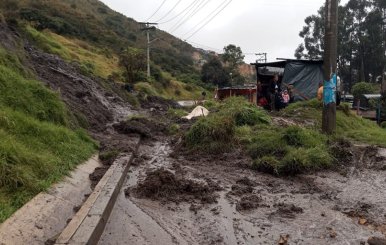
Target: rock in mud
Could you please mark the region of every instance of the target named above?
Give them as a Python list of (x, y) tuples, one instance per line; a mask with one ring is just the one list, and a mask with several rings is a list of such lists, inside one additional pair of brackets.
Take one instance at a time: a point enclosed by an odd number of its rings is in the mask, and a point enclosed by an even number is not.
[(374, 237), (370, 237), (368, 240), (368, 244), (371, 245), (386, 245), (386, 239), (384, 238)]
[(245, 177), (238, 179), (236, 182), (237, 184), (247, 186), (251, 186), (253, 187), (257, 185), (257, 184), (250, 179), (246, 177)]
[(278, 203), (280, 204), (274, 205), (274, 206), (278, 208), (275, 212), (271, 213), (271, 216), (279, 216), (284, 218), (293, 219), (297, 216), (295, 215), (298, 214), (303, 213), (303, 209), (292, 204)]
[(118, 132), (122, 134), (137, 134), (143, 137), (148, 138), (152, 138), (160, 133), (165, 133), (167, 130), (165, 125), (159, 122), (154, 121), (144, 117), (137, 117), (126, 120), (127, 121), (122, 121), (113, 125), (114, 129)]
[(109, 167), (110, 166), (104, 166), (100, 167), (97, 167), (94, 171), (94, 172), (89, 175), (89, 179), (90, 179), (92, 183), (91, 184), (91, 188), (94, 189), (95, 187), (99, 182), (107, 171)]
[(249, 186), (239, 185), (232, 185), (232, 189), (229, 193), (228, 191), (228, 195), (241, 196), (245, 194), (251, 194), (253, 191), (253, 187)]
[(261, 201), (262, 200), (260, 196), (254, 195), (249, 195), (241, 198), (240, 200), (236, 205), (236, 210), (239, 211), (255, 209), (259, 206), (259, 204)]
[(291, 237), (287, 234), (288, 235), (280, 235), (280, 238), (278, 242), (279, 245), (287, 245), (288, 243), (289, 237)]
[(178, 202), (191, 202), (198, 199), (203, 203), (216, 203), (218, 196), (215, 192), (218, 188), (218, 186), (214, 186), (214, 182), (209, 185), (206, 181), (199, 181), (186, 178), (183, 176), (177, 176), (172, 172), (163, 168), (159, 169), (149, 173), (144, 181), (140, 182), (135, 188), (126, 190), (126, 192), (131, 192), (140, 198), (149, 198), (155, 200)]

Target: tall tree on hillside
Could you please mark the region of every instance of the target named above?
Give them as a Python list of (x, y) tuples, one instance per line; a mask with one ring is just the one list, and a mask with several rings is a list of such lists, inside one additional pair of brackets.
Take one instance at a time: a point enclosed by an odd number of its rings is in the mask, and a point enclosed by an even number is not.
[(232, 44), (227, 45), (229, 46), (224, 47), (224, 52), (221, 57), (226, 66), (227, 73), (229, 74), (230, 78), (231, 85), (239, 84), (243, 84), (244, 83), (246, 79), (241, 75), (239, 70), (239, 66), (244, 63), (244, 56), (240, 47), (237, 46)]
[(203, 65), (201, 72), (201, 80), (205, 83), (211, 83), (220, 87), (223, 87), (229, 85), (229, 81), (230, 81), (228, 74), (226, 70), (223, 66), (219, 58), (214, 56), (212, 57), (211, 57), (209, 61)]
[(125, 71), (128, 83), (132, 83), (136, 82), (136, 77), (140, 71), (144, 71), (146, 66), (146, 58), (145, 53), (143, 50), (130, 47), (128, 47), (121, 52), (119, 56), (119, 65), (123, 67)]
[(238, 69), (238, 66), (242, 64), (245, 56), (243, 54), (241, 48), (235, 45), (231, 44), (227, 45), (229, 46), (224, 47), (224, 52), (222, 55), (222, 59), (227, 65), (230, 69), (234, 71)]

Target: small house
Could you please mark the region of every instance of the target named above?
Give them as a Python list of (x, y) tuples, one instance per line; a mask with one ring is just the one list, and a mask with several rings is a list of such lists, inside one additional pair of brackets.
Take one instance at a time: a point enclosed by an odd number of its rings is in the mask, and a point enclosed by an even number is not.
[(257, 103), (256, 90), (256, 85), (245, 85), (243, 86), (236, 86), (220, 88), (216, 89), (216, 91), (215, 98), (221, 100), (222, 100), (229, 97), (236, 96), (241, 96), (245, 98), (250, 102), (255, 104)]
[(283, 59), (278, 60), (280, 61), (267, 63), (254, 63), (257, 73), (257, 82), (260, 82), (262, 87), (262, 94), (266, 95), (271, 81), (274, 75), (279, 75), (279, 83), (282, 89), (291, 88), (295, 101), (304, 100), (308, 100), (316, 97), (320, 82), (323, 82), (323, 60), (305, 60)]

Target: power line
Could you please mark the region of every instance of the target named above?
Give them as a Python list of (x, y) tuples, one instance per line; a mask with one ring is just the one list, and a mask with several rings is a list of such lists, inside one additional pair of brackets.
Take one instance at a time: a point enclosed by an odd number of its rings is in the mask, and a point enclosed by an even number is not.
[(177, 18), (186, 11), (194, 4), (196, 4), (194, 3), (198, 1), (199, 0), (194, 0), (191, 4), (187, 6), (184, 10), (175, 16), (170, 19), (160, 23), (160, 24), (164, 24), (169, 22), (172, 21)]
[(216, 7), (213, 11), (202, 20), (187, 32), (186, 33), (181, 36), (183, 36), (187, 35), (189, 33), (201, 24), (208, 18), (224, 5), (228, 0), (224, 0), (221, 4)]
[(176, 30), (188, 21), (194, 16), (203, 8), (212, 0), (205, 0), (207, 1), (202, 1), (197, 7), (195, 11), (194, 11), (183, 21), (175, 28), (170, 32), (172, 32), (176, 31)]
[(202, 0), (198, 0), (194, 2), (194, 3), (188, 11), (183, 15), (181, 19), (177, 21), (178, 22), (174, 24), (169, 30), (169, 32), (175, 31), (174, 30), (174, 28), (180, 24), (180, 23), (184, 21), (185, 17), (195, 10), (198, 5), (202, 2)]
[(220, 10), (205, 23), (200, 28), (195, 31), (189, 36), (185, 39), (187, 40), (193, 36), (203, 28), (211, 21), (223, 11), (233, 0), (231, 0), (223, 6)]
[(164, 0), (154, 13), (148, 18), (144, 21), (146, 22), (151, 19), (154, 15), (158, 13), (159, 9), (160, 10), (167, 0)]
[(173, 9), (171, 9), (164, 15), (159, 19), (155, 22), (158, 22), (162, 20), (168, 16), (179, 4), (182, 0), (180, 0), (171, 8)]
[(213, 51), (217, 51), (215, 52), (220, 53), (224, 51), (221, 49), (212, 47), (202, 44), (191, 41), (185, 41), (192, 45), (204, 47), (203, 48)]

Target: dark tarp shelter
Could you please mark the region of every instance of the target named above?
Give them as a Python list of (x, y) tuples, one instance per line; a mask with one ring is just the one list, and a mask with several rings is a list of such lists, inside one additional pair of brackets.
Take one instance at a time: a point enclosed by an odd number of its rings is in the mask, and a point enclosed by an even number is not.
[(258, 80), (264, 83), (269, 83), (270, 79), (273, 75), (272, 72), (268, 72), (270, 67), (277, 68), (284, 68), (284, 73), (280, 76), (281, 80), (281, 86), (283, 90), (290, 85), (293, 85), (294, 100), (306, 100), (310, 99), (315, 98), (318, 90), (319, 83), (323, 82), (323, 69), (322, 71), (323, 61), (321, 60), (301, 60), (287, 59), (283, 59), (277, 62), (265, 63), (257, 63), (253, 64), (256, 68), (257, 72)]

